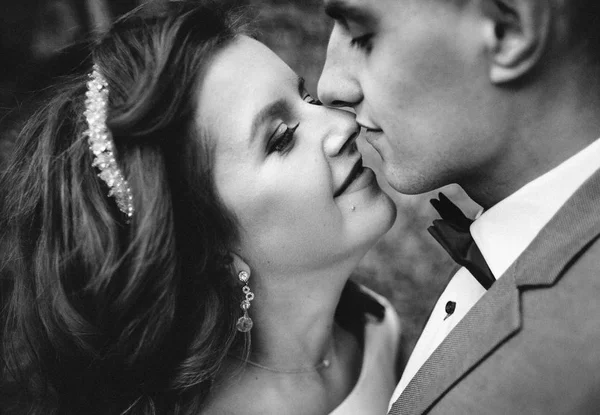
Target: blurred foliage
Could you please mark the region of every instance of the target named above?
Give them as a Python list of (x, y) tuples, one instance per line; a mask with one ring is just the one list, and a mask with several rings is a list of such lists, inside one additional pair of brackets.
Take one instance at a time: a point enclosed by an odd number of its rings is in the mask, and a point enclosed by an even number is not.
[[(141, 0), (21, 0), (17, 2), (5, 2), (0, 18), (0, 47), (4, 63), (0, 69), (0, 163), (9, 151), (16, 132), (18, 115), (24, 113), (32, 91), (42, 88), (58, 76), (68, 72), (81, 58), (81, 52), (64, 52), (66, 47), (93, 31), (105, 29), (111, 20), (139, 4)], [(398, 217), (393, 227), (366, 256), (358, 269), (356, 279), (390, 298), (402, 318), (404, 331), (403, 351), (405, 356), (410, 352), (437, 298), (449, 279), (454, 264), (428, 233), (427, 228), (436, 215), (429, 203), (432, 194), (414, 196), (400, 195), (387, 185), (380, 171), (380, 158), (368, 144), (359, 138), (359, 147), (364, 155), (365, 163), (378, 173), (380, 184), (394, 199), (398, 207)], [(306, 78), (308, 90), (315, 95), (318, 78), (323, 65), (331, 22), (323, 13), (321, 0), (239, 0), (240, 4), (249, 5), (259, 30), (259, 39), (270, 47), (297, 72)], [(457, 186), (452, 186), (442, 190), (472, 215), (478, 209)]]

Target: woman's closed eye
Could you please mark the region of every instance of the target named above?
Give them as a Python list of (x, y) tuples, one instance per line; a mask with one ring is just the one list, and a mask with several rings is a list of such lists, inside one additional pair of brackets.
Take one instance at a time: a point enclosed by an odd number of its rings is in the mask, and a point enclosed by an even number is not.
[(322, 103), (320, 100), (313, 98), (310, 94), (306, 92), (303, 97), (303, 100), (311, 104), (316, 105), (322, 105)]
[(299, 123), (292, 127), (290, 127), (284, 123), (282, 123), (269, 141), (267, 149), (267, 154), (270, 154), (274, 152), (285, 154), (290, 151), (293, 147), (294, 141), (294, 134), (296, 130), (300, 124)]
[[(292, 127), (289, 127), (286, 123), (280, 124), (268, 143), (267, 148), (267, 155), (276, 152), (281, 154), (285, 154), (293, 148), (294, 142), (294, 134), (299, 125), (299, 123)], [(312, 97), (306, 90), (304, 87), (304, 79), (300, 77), (298, 79), (298, 91), (303, 101), (304, 101), (312, 105), (322, 105), (321, 101)]]
[(305, 79), (301, 77), (298, 77), (298, 91), (301, 97), (304, 101), (314, 105), (322, 105), (321, 101), (312, 97), (305, 87)]

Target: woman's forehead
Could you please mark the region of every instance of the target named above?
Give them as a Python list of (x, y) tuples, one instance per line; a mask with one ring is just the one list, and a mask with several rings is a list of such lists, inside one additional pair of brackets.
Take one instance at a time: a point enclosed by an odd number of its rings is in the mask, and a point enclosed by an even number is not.
[(297, 84), (297, 75), (273, 52), (263, 44), (246, 36), (241, 36), (216, 55), (200, 83), (197, 98), (198, 102), (196, 119), (205, 128), (218, 136), (239, 137), (243, 139), (249, 138), (253, 123), (263, 108), (272, 102), (283, 99), (287, 96), (287, 92)]

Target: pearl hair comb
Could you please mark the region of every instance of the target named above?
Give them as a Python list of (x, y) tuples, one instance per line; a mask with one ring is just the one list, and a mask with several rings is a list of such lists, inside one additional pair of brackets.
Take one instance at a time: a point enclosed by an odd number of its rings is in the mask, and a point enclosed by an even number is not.
[(134, 210), (132, 192), (127, 182), (117, 164), (114, 152), (114, 145), (111, 134), (106, 125), (106, 111), (108, 100), (108, 86), (106, 81), (99, 71), (99, 67), (94, 65), (87, 86), (84, 115), (89, 128), (82, 134), (88, 137), (89, 146), (94, 156), (92, 165), (101, 172), (97, 175), (109, 188), (108, 196), (114, 198), (118, 207), (128, 218), (132, 217)]

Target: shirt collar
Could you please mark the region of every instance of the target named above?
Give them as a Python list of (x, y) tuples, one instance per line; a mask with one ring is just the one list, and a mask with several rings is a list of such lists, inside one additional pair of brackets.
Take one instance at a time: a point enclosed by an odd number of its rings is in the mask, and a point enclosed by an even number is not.
[(541, 230), (575, 192), (600, 166), (600, 138), (587, 147), (543, 175), (525, 185), (514, 193), (480, 215), (471, 225), (470, 233), (497, 280), (523, 252)]

